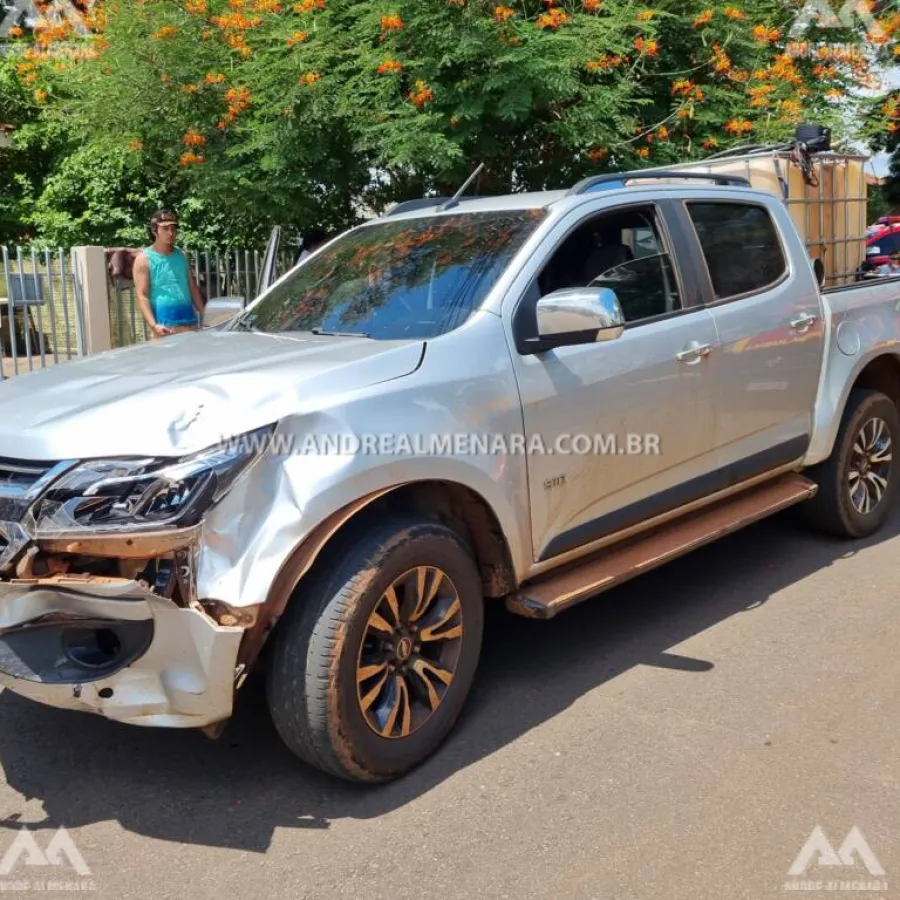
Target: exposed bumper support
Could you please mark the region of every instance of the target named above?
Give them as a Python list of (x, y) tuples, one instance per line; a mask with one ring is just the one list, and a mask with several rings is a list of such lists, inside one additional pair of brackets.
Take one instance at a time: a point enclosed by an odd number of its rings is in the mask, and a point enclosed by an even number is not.
[(0, 582), (0, 683), (16, 693), (54, 707), (93, 712), (118, 721), (139, 725), (173, 727), (200, 727), (226, 719), (232, 712), (236, 661), (244, 627), (222, 627), (198, 609), (180, 607), (131, 579), (58, 576), (46, 579)]

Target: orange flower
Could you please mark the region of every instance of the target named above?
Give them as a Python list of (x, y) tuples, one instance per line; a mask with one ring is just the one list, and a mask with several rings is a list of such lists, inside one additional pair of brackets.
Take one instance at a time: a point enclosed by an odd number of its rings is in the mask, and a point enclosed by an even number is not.
[(591, 60), (586, 63), (586, 68), (591, 71), (612, 69), (622, 64), (622, 57), (618, 56), (613, 56), (605, 55), (596, 60)]
[(771, 43), (778, 40), (780, 36), (780, 31), (775, 28), (770, 28), (764, 25), (756, 25), (752, 30), (753, 37), (758, 41), (762, 43)]
[(310, 72), (305, 74), (299, 79), (299, 83), (311, 86), (319, 81), (320, 81), (321, 77), (319, 73)]
[(282, 11), (282, 6), (279, 0), (256, 0), (253, 8), (257, 11), (265, 13), (280, 14)]
[(180, 159), (180, 164), (183, 166), (188, 166), (194, 164), (202, 164), (204, 161), (204, 157), (196, 154), (192, 151), (188, 151), (183, 154)]
[(225, 31), (229, 31), (236, 32), (245, 31), (258, 26), (262, 23), (262, 19), (258, 16), (248, 17), (238, 12), (213, 17), (211, 21)]
[(761, 97), (770, 94), (775, 90), (775, 85), (771, 84), (763, 84), (754, 86), (747, 89), (747, 94), (754, 98)]
[(593, 148), (587, 152), (587, 155), (590, 160), (596, 162), (600, 161), (609, 155), (609, 150), (606, 148)]
[(287, 45), (291, 47), (298, 43), (303, 43), (307, 41), (309, 36), (307, 32), (303, 31), (297, 31), (292, 36), (287, 39)]
[(751, 131), (753, 126), (751, 122), (747, 120), (741, 120), (731, 119), (725, 126), (725, 130), (736, 135), (745, 133)]
[(247, 88), (243, 87), (241, 88), (230, 88), (226, 91), (225, 98), (229, 105), (227, 119), (228, 121), (232, 122), (236, 119), (238, 115), (249, 107), (251, 96)]
[(381, 17), (381, 28), (383, 32), (396, 31), (400, 31), (405, 27), (402, 18), (398, 15), (386, 15)]
[(571, 21), (571, 16), (566, 12), (560, 8), (553, 8), (551, 11), (538, 17), (534, 25), (540, 29), (556, 30), (563, 25)]
[(206, 138), (194, 129), (190, 129), (182, 138), (182, 143), (190, 147), (196, 147), (203, 146), (206, 142)]
[(10, 37), (14, 38), (18, 38), (24, 36), (24, 29), (18, 26), (14, 26), (9, 29), (8, 33)]
[(637, 14), (637, 21), (651, 21), (654, 15), (653, 11), (648, 10), (644, 10)]
[(207, 0), (186, 0), (186, 12), (194, 14), (204, 14), (207, 12), (208, 8)]
[(738, 8), (731, 6), (725, 8), (724, 13), (727, 17), (736, 20), (741, 20), (746, 18), (746, 14)]
[(654, 56), (658, 55), (658, 42), (655, 40), (646, 40), (641, 36), (634, 41), (634, 47), (643, 55)]
[(144, 147), (143, 142), (138, 140), (132, 140), (129, 145), (129, 151), (134, 152), (141, 151)]
[(695, 28), (701, 27), (711, 21), (713, 17), (713, 10), (707, 9), (695, 18), (693, 24)]
[(162, 27), (153, 35), (154, 39), (161, 39), (175, 35), (178, 30), (175, 26), (167, 25)]
[(515, 15), (515, 11), (507, 6), (496, 6), (493, 13), (494, 18), (497, 22), (502, 23), (507, 21)]
[(714, 56), (712, 61), (715, 73), (721, 73), (728, 72), (731, 67), (731, 61), (727, 53), (721, 47), (718, 43), (713, 44)]
[(645, 159), (649, 157), (650, 149), (647, 147), (636, 148), (636, 154), (640, 157)]
[(694, 87), (693, 81), (681, 79), (673, 83), (672, 88), (672, 95), (680, 94), (686, 96), (690, 94)]
[(383, 62), (377, 69), (378, 74), (382, 74), (402, 71), (402, 63), (396, 60), (388, 59)]
[(411, 91), (408, 97), (417, 107), (422, 108), (425, 104), (433, 99), (433, 93), (423, 80), (416, 80), (415, 91)]
[(207, 73), (204, 80), (209, 85), (222, 83), (226, 80), (224, 74), (218, 73)]
[(41, 89), (39, 89), (34, 92), (34, 96), (35, 100), (39, 103), (45, 102), (48, 96), (48, 91)]
[(583, 0), (583, 7), (585, 12), (592, 13), (598, 12), (601, 6), (601, 0)]
[(661, 126), (658, 130), (657, 134), (660, 140), (664, 141), (669, 139), (670, 133), (666, 126)]
[(710, 150), (718, 146), (718, 140), (714, 137), (706, 139), (702, 142), (702, 147), (707, 150)]
[(199, 89), (196, 84), (187, 84), (182, 86), (182, 91), (185, 93), (192, 94), (196, 93)]
[(298, 13), (309, 13), (316, 9), (326, 9), (326, 0), (302, 0), (294, 6), (294, 11)]

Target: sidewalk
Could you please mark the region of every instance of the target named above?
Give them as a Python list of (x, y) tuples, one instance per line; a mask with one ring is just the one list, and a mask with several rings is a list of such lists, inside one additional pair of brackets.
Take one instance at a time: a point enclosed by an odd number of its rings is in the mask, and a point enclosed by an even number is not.
[[(32, 371), (36, 372), (44, 368), (52, 367), (57, 364), (54, 360), (52, 353), (46, 353), (43, 362), (39, 352), (32, 354), (31, 360), (24, 356), (18, 357), (18, 376), (25, 375)], [(5, 377), (16, 377), (16, 363), (14, 359), (4, 355), (0, 360), (0, 367)], [(59, 357), (59, 364), (67, 363), (67, 359), (64, 355)]]

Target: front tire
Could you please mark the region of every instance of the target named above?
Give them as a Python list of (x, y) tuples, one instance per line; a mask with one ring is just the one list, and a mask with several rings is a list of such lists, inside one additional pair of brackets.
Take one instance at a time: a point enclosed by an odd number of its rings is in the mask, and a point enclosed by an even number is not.
[(462, 711), (476, 673), (483, 635), (483, 596), (479, 572), (470, 549), (455, 531), (429, 520), (402, 517), (358, 533), (326, 554), (307, 587), (297, 595), (278, 627), (267, 675), (268, 706), (281, 740), (304, 762), (344, 779), (371, 782), (392, 780), (418, 766), (441, 745)]
[(851, 392), (831, 457), (805, 473), (820, 486), (817, 496), (801, 506), (810, 525), (818, 530), (841, 537), (858, 538), (870, 535), (880, 529), (891, 510), (897, 492), (898, 472), (894, 456), (900, 446), (900, 416), (894, 403), (879, 391), (858, 389)]

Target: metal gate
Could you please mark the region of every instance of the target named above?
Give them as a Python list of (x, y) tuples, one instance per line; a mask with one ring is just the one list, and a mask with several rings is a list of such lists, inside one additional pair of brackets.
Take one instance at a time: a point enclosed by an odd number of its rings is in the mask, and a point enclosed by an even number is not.
[(0, 381), (68, 361), (84, 354), (83, 319), (83, 304), (75, 274), (74, 253), (63, 249), (10, 247), (3, 246), (0, 276)]

